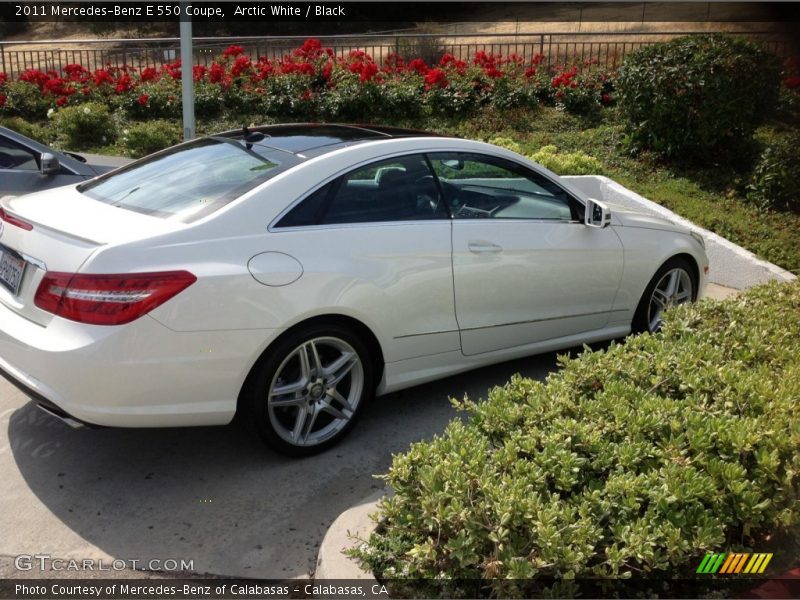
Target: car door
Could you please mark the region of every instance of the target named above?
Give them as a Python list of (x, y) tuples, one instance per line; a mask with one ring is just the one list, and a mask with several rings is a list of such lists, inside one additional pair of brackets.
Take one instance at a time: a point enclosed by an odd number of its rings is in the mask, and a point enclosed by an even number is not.
[[(376, 321), (390, 343), (384, 349), (386, 362), (458, 350), (459, 344), (453, 297), (451, 257), (451, 222), (428, 164), (421, 153), (371, 162), (356, 168), (317, 189), (280, 217), (271, 228), (282, 252), (296, 258), (303, 266), (304, 275), (293, 287), (301, 298), (295, 303), (298, 307), (308, 298), (316, 304), (308, 308), (345, 306)], [(306, 293), (304, 285), (313, 286)]]
[(582, 204), (553, 180), (523, 165), (494, 156), (468, 153), (438, 153), (428, 155), (453, 215), (452, 241), (455, 306), (463, 354), (474, 355), (572, 335), (603, 328), (608, 321), (621, 278), (623, 265), (622, 244), (613, 229), (586, 227), (582, 221)]

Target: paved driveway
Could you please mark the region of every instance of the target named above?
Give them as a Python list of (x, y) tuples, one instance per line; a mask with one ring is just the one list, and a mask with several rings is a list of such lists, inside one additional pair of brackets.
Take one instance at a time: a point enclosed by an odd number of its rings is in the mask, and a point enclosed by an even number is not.
[(380, 398), (366, 408), (361, 421), (344, 443), (322, 455), (301, 460), (287, 459), (272, 453), (239, 427), (133, 430), (112, 429), (74, 430), (43, 413), (0, 377), (0, 478), (3, 491), (0, 498), (0, 577), (18, 576), (9, 557), (21, 554), (49, 554), (56, 558), (155, 559), (193, 560), (196, 572), (235, 576), (277, 578), (306, 576), (313, 569), (319, 544), (328, 526), (340, 513), (383, 485), (372, 475), (386, 471), (393, 453), (404, 451), (411, 442), (431, 437), (459, 414), (449, 405), (448, 397), (485, 397), (489, 387), (504, 383), (515, 372), (542, 379), (556, 367), (554, 353), (489, 367)]

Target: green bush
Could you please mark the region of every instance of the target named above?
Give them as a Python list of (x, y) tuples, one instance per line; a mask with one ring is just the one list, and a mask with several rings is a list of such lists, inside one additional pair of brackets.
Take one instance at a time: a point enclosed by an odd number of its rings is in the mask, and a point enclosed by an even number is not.
[(55, 112), (52, 116), (55, 127), (59, 134), (63, 136), (67, 147), (75, 149), (98, 147), (113, 143), (117, 136), (115, 123), (108, 109), (104, 104), (96, 103), (87, 103), (81, 105), (66, 107)]
[(42, 143), (49, 143), (49, 138), (47, 131), (44, 127), (28, 121), (20, 117), (0, 117), (0, 124), (21, 134)]
[(669, 157), (715, 161), (722, 155), (736, 152), (774, 107), (778, 95), (780, 68), (777, 58), (747, 40), (722, 34), (680, 37), (668, 42), (645, 47), (625, 57), (617, 81), (618, 97), (627, 120), (632, 146), (636, 148), (649, 148)]
[(49, 96), (43, 95), (38, 86), (32, 83), (23, 81), (14, 81), (5, 84), (5, 88), (3, 92), (6, 97), (6, 101), (4, 105), (0, 110), (0, 114), (6, 114), (20, 116), (25, 118), (40, 119), (44, 118), (52, 104), (53, 99)]
[(602, 351), (585, 350), (577, 359), (560, 358), (563, 369), (543, 383), (518, 376), (491, 391), (487, 401), (455, 403), (471, 413), (469, 422), (454, 420), (440, 437), (414, 444), (407, 453), (395, 456), (386, 480), (395, 495), (380, 501), (382, 525), (354, 554), (382, 578), (484, 578), (496, 593), (504, 578), (516, 579), (523, 598), (536, 577), (664, 578), (692, 576), (705, 552), (765, 547), (776, 533), (795, 531), (800, 521), (800, 412), (800, 282), (762, 286), (723, 302), (708, 301), (671, 310), (660, 334), (636, 336)]
[(127, 129), (123, 130), (122, 142), (128, 154), (134, 158), (138, 158), (158, 151), (182, 141), (182, 132), (180, 127), (173, 122), (165, 120), (156, 120), (133, 125)]
[(779, 140), (765, 149), (759, 158), (748, 186), (747, 198), (761, 208), (771, 208), (779, 210), (792, 211), (800, 213), (800, 134), (795, 133)]
[(603, 167), (599, 160), (583, 152), (579, 151), (567, 153), (559, 153), (556, 146), (550, 145), (543, 147), (528, 158), (544, 166), (554, 172), (560, 175), (594, 175), (603, 173)]

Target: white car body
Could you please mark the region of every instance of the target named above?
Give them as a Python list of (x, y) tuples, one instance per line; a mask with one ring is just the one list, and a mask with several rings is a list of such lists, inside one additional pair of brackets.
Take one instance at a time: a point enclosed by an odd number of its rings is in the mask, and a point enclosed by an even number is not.
[[(291, 206), (327, 181), (380, 159), (412, 153), (467, 152), (501, 157), (544, 175), (585, 204), (586, 195), (547, 170), (510, 151), (479, 142), (440, 137), (417, 136), (367, 140), (340, 147), (307, 160), (275, 176), (207, 216), (189, 223), (145, 215), (96, 201), (70, 186), (1, 201), (7, 216), (33, 225), (30, 231), (1, 220), (0, 244), (24, 257), (27, 264), (18, 295), (0, 286), (0, 372), (60, 417), (95, 425), (130, 427), (224, 425), (233, 419), (242, 387), (254, 364), (282, 333), (311, 319), (336, 316), (374, 337), (379, 395), (497, 362), (627, 335), (642, 294), (656, 271), (671, 257), (682, 255), (696, 264), (696, 296), (705, 284), (708, 262), (701, 243), (680, 227), (661, 219), (612, 209), (609, 227), (591, 227), (575, 220), (554, 222), (522, 219), (452, 219), (325, 225), (282, 228), (274, 226)], [(45, 272), (127, 273), (186, 270), (198, 280), (165, 303), (130, 323), (113, 326), (86, 324), (57, 316), (36, 306), (33, 298)]]

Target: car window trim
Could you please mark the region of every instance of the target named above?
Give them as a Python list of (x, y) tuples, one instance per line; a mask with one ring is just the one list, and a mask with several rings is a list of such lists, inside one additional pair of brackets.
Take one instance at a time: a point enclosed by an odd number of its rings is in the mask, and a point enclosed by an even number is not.
[[(272, 219), (267, 228), (267, 232), (276, 232), (331, 225), (337, 226), (346, 224), (321, 224), (320, 221), (324, 216), (345, 178), (350, 174), (376, 163), (402, 157), (419, 155), (423, 158), (432, 175), (436, 177), (425, 151), (416, 150), (392, 153), (384, 156), (370, 158), (341, 170), (307, 192), (288, 206)], [(325, 213), (316, 216), (314, 225), (303, 225), (283, 227), (278, 226), (281, 220), (296, 207), (325, 186), (335, 182), (339, 180), (336, 186), (336, 192), (329, 191), (322, 204), (325, 204)], [(450, 221), (452, 217), (448, 207), (448, 218), (426, 220), (428, 219), (401, 221), (381, 221), (353, 223), (355, 225), (408, 222), (408, 223), (432, 221)]]
[[(266, 228), (267, 232), (274, 233), (285, 231), (293, 231), (315, 227), (324, 227), (320, 225), (309, 225), (286, 227), (277, 227), (278, 223), (292, 210), (299, 204), (323, 187), (338, 178), (352, 171), (377, 161), (417, 154), (423, 154), (427, 157), (431, 154), (456, 153), (494, 156), (513, 163), (522, 168), (532, 171), (560, 188), (579, 205), (585, 208), (585, 202), (579, 194), (573, 193), (547, 174), (516, 159), (500, 155), (494, 155), (476, 150), (466, 150), (462, 148), (448, 147), (429, 150), (398, 151), (376, 157), (370, 157), (354, 165), (350, 165), (341, 169), (327, 178), (322, 182), (307, 191), (272, 218)], [(569, 221), (558, 221), (566, 223), (582, 223), (582, 219), (578, 219)], [(505, 219), (509, 221), (521, 222), (527, 219)], [(412, 223), (432, 222), (430, 221), (419, 220), (407, 222)], [(386, 223), (399, 223), (395, 221)], [(495, 219), (499, 221), (504, 219)]]
[[(502, 220), (515, 221), (543, 221), (582, 222), (577, 204), (585, 208), (585, 203), (577, 196), (565, 188), (559, 183), (538, 170), (516, 160), (513, 160), (504, 156), (498, 156), (471, 150), (461, 150), (451, 151), (437, 150), (433, 152), (426, 153), (426, 157), (436, 154), (460, 154), (466, 156), (486, 157), (497, 160), (500, 164), (495, 166), (502, 168), (507, 168), (502, 165), (503, 161), (509, 163), (526, 172), (530, 172), (552, 184), (566, 196), (567, 200), (567, 204), (570, 211), (570, 220), (555, 219), (527, 218), (516, 219), (506, 218)], [(435, 172), (431, 164), (431, 168), (438, 181), (438, 176)], [(533, 192), (524, 192), (544, 196), (546, 195)], [(453, 217), (456, 220), (471, 220), (469, 219), (460, 219)], [(526, 179), (531, 178), (523, 174)], [(487, 164), (492, 164), (488, 160)]]

